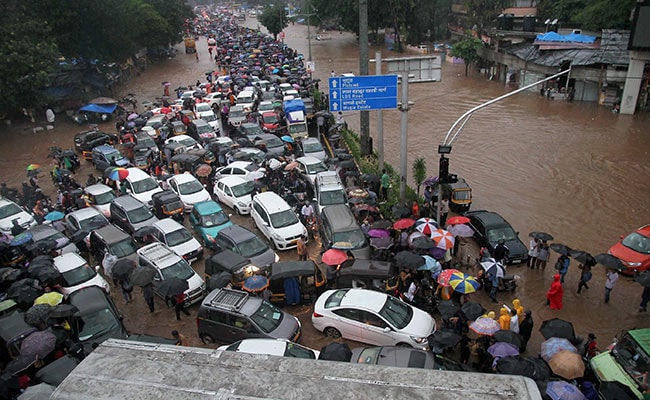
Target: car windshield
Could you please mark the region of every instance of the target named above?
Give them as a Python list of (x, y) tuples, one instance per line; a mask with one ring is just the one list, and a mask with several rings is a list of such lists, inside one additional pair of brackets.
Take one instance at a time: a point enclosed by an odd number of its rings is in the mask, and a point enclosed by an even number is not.
[(338, 204), (342, 204), (346, 203), (345, 194), (343, 190), (334, 190), (332, 191), (327, 191), (321, 192), (320, 197), (320, 204), (323, 206)]
[(270, 114), (268, 115), (264, 115), (263, 118), (263, 122), (267, 124), (274, 124), (278, 122), (278, 118), (276, 114)]
[(216, 121), (217, 119), (215, 114), (213, 113), (211, 114), (206, 114), (202, 115), (201, 119), (202, 119), (207, 122), (209, 122)]
[(142, 180), (132, 182), (133, 190), (136, 194), (147, 192), (155, 189), (159, 187), (155, 180), (151, 178), (147, 178)]
[(65, 283), (64, 287), (70, 287), (75, 286), (92, 279), (97, 275), (94, 269), (88, 266), (88, 264), (84, 264), (84, 265), (74, 269), (68, 271), (63, 273), (62, 276)]
[(362, 364), (377, 364), (377, 361), (383, 347), (372, 347), (368, 348), (362, 350), (356, 362)]
[(108, 220), (101, 214), (99, 214), (87, 219), (79, 221), (82, 230), (89, 232), (95, 229), (101, 228), (102, 227), (108, 225)]
[(147, 220), (154, 217), (148, 208), (143, 205), (143, 206), (135, 209), (128, 212), (129, 221), (133, 224), (139, 223)]
[(304, 132), (308, 129), (306, 129), (306, 125), (303, 123), (298, 123), (296, 124), (292, 124), (288, 126), (288, 129), (291, 134), (295, 134)]
[(157, 147), (157, 146), (151, 137), (147, 136), (141, 136), (143, 137), (138, 137), (137, 141), (139, 145), (145, 146), (145, 147), (149, 148), (153, 148)]
[(343, 299), (347, 293), (347, 289), (343, 290), (340, 290), (336, 291), (329, 296), (325, 303), (324, 308), (328, 309), (326, 308), (338, 307)]
[(181, 195), (188, 195), (192, 194), (197, 193), (203, 190), (203, 187), (201, 183), (197, 180), (192, 180), (187, 182), (179, 184), (178, 188)]
[(119, 327), (119, 321), (114, 314), (109, 308), (105, 308), (83, 316), (82, 318), (81, 329), (79, 333), (79, 341), (85, 341), (104, 334)]
[(163, 205), (164, 210), (168, 212), (172, 212), (183, 208), (183, 204), (178, 200), (174, 200)]
[(229, 113), (229, 118), (237, 118), (242, 117), (244, 116), (244, 112), (242, 108), (242, 110), (233, 110), (231, 109)]
[(120, 152), (116, 150), (115, 151), (105, 154), (106, 159), (109, 163), (120, 160), (124, 158)]
[(650, 254), (650, 238), (642, 235), (636, 232), (633, 232), (622, 240), (622, 244), (627, 247), (639, 253), (644, 254)]
[(293, 225), (299, 221), (295, 213), (291, 210), (286, 210), (277, 213), (271, 214), (270, 217), (271, 226), (275, 228), (280, 228)]
[(258, 237), (254, 236), (248, 240), (238, 244), (239, 251), (241, 255), (246, 258), (250, 258), (257, 255), (261, 254), (269, 248), (267, 244)]
[(284, 145), (282, 141), (278, 138), (277, 137), (273, 137), (271, 138), (265, 138), (264, 140), (266, 143), (267, 148), (272, 148), (283, 147)]
[(254, 191), (255, 187), (254, 183), (251, 181), (245, 181), (247, 182), (237, 185), (231, 187), (231, 188), (233, 195), (233, 196), (238, 198), (250, 194)]
[(176, 277), (182, 280), (187, 280), (193, 276), (194, 272), (187, 262), (181, 258), (179, 261), (172, 265), (168, 267), (161, 269), (162, 274), (164, 279), (168, 279)]
[(189, 138), (184, 138), (178, 141), (181, 144), (187, 147), (190, 147), (196, 145), (197, 143), (194, 139), (187, 137)]
[(313, 351), (291, 342), (287, 342), (283, 357), (289, 357), (309, 359), (316, 359), (315, 353)]
[(612, 353), (617, 362), (640, 387), (642, 392), (648, 389), (647, 377), (650, 372), (650, 357), (637, 341), (632, 338), (628, 333), (619, 340), (613, 349)]
[(207, 215), (201, 216), (201, 225), (205, 227), (209, 227), (218, 226), (227, 223), (229, 219), (226, 213), (222, 210), (215, 213)]
[(386, 302), (379, 312), (380, 315), (394, 327), (398, 329), (404, 329), (410, 322), (413, 315), (413, 311), (411, 307), (391, 296), (387, 296)]
[(0, 209), (0, 219), (2, 219), (7, 218), (20, 212), (23, 211), (19, 206), (14, 203), (10, 203), (5, 206), (1, 208)]
[(314, 175), (320, 172), (323, 172), (328, 170), (326, 166), (321, 162), (316, 163), (307, 165), (307, 173), (310, 175)]
[(123, 258), (135, 253), (137, 249), (132, 239), (128, 238), (109, 246), (109, 253), (119, 258)]
[(254, 126), (245, 128), (245, 133), (247, 136), (263, 134), (264, 133), (260, 127), (256, 125)]
[(168, 246), (177, 246), (184, 243), (189, 241), (194, 237), (184, 228), (168, 233), (165, 237)]
[(94, 196), (94, 203), (98, 205), (102, 205), (111, 203), (113, 199), (117, 197), (114, 193), (113, 191), (106, 191), (108, 192), (101, 193)]
[(500, 240), (509, 241), (513, 240), (517, 240), (517, 234), (511, 227), (507, 226), (502, 228), (490, 229), (487, 233), (487, 239), (489, 243), (495, 243)]
[(304, 152), (307, 153), (312, 153), (324, 151), (322, 146), (319, 142), (313, 141), (312, 142), (308, 142), (303, 144)]
[(264, 332), (269, 333), (276, 329), (280, 325), (283, 318), (283, 314), (281, 310), (269, 303), (263, 300), (258, 310), (250, 317), (260, 329)]
[(254, 163), (250, 163), (244, 168), (249, 172), (253, 172), (259, 169), (259, 167)]
[(334, 233), (332, 241), (333, 243), (342, 242), (348, 242), (352, 244), (352, 249), (364, 248), (367, 244), (365, 235), (361, 229), (349, 231), (343, 232), (338, 232)]

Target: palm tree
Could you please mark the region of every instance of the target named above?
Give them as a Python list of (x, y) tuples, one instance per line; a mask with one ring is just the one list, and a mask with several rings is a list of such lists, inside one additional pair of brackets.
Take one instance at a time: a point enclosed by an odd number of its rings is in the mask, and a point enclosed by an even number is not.
[(427, 172), (426, 163), (425, 159), (421, 157), (417, 157), (413, 162), (412, 168), (413, 178), (417, 186), (417, 195), (420, 196), (420, 188), (426, 177)]

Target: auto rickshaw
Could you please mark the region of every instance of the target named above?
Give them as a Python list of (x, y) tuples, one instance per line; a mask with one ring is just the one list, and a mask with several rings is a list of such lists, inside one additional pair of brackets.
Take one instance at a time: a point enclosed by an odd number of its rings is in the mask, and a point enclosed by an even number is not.
[(455, 174), (450, 174), (448, 181), (443, 183), (438, 182), (434, 183), (433, 192), (436, 200), (441, 188), (442, 192), (442, 196), (449, 199), (449, 207), (451, 211), (458, 213), (462, 213), (469, 210), (472, 202), (472, 197), (471, 188), (467, 182), (462, 178), (457, 177)]
[(396, 274), (390, 261), (386, 261), (355, 259), (354, 263), (349, 267), (343, 267), (335, 271), (331, 271), (332, 281), (330, 287), (344, 288), (348, 287), (369, 289), (372, 290), (385, 291), (386, 287), (386, 281)]
[(248, 277), (265, 272), (263, 269), (253, 264), (251, 264), (249, 260), (230, 250), (223, 250), (206, 259), (205, 264), (206, 281), (213, 275), (216, 275), (222, 272), (230, 273), (231, 277), (231, 283), (233, 287), (241, 288)]
[[(269, 289), (272, 293), (270, 297), (270, 302), (289, 305), (311, 303), (315, 300), (319, 291), (324, 290), (326, 281), (324, 272), (311, 260), (304, 261), (287, 261), (272, 263), (269, 279), (270, 284)], [(286, 282), (293, 279), (293, 283)]]
[(170, 164), (175, 175), (186, 172), (194, 173), (197, 168), (203, 163), (200, 157), (194, 154), (184, 153), (180, 154), (173, 155), (170, 161)]
[(180, 121), (172, 121), (171, 124), (171, 130), (173, 135), (186, 135), (187, 131), (187, 127)]
[(133, 154), (132, 161), (133, 165), (138, 168), (144, 170), (150, 167), (153, 161), (153, 153), (151, 149), (143, 145), (135, 145), (132, 150), (133, 150)]
[(207, 164), (210, 165), (216, 161), (216, 157), (214, 153), (213, 152), (209, 150), (204, 148), (205, 149), (194, 149), (186, 151), (184, 154), (193, 155), (200, 157), (201, 163)]
[(184, 206), (179, 196), (174, 192), (170, 190), (163, 190), (152, 195), (152, 201), (153, 213), (157, 218), (161, 219), (169, 217), (181, 222), (184, 220)]

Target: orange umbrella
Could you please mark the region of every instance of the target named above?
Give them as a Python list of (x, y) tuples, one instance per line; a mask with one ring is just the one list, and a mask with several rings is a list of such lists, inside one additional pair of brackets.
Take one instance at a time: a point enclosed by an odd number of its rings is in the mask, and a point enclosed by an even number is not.
[(551, 357), (548, 363), (552, 371), (557, 375), (566, 379), (572, 380), (584, 376), (585, 366), (581, 355), (568, 350), (562, 350)]

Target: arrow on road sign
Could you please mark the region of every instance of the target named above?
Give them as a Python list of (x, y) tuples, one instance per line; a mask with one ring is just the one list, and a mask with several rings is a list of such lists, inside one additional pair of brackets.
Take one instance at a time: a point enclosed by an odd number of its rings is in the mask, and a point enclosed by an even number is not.
[(337, 82), (338, 82), (337, 80), (333, 80), (332, 83), (332, 87), (335, 88), (337, 87)]
[(331, 106), (334, 111), (338, 110), (338, 103), (332, 103), (332, 105)]
[(334, 99), (337, 99), (338, 95), (338, 92), (337, 91), (333, 91), (332, 94), (331, 94)]

